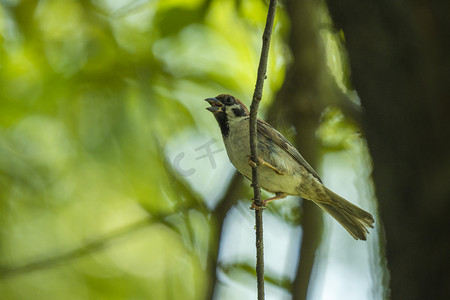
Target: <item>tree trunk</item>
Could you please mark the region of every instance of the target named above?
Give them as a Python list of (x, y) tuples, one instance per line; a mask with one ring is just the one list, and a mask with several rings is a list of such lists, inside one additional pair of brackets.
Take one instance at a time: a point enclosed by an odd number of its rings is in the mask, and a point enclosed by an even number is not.
[(444, 299), (450, 296), (450, 262), (449, 258), (450, 244), (448, 237), (450, 204), (450, 126), (448, 121), (450, 110), (450, 62), (449, 56), (450, 19), (448, 15), (450, 8), (449, 1), (364, 1), (348, 0), (338, 1), (328, 0), (330, 12), (338, 28), (343, 30), (349, 55), (353, 83), (360, 96), (365, 113), (363, 121), (370, 150), (374, 164), (373, 176), (375, 183), (381, 218), (384, 223), (386, 238), (386, 251), (390, 273), (391, 299)]

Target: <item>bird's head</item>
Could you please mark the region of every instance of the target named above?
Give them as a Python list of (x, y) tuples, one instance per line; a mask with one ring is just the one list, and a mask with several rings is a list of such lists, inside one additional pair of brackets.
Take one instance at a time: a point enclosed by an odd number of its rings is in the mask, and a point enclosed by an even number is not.
[(234, 97), (228, 94), (221, 94), (213, 98), (204, 99), (212, 106), (207, 108), (206, 109), (214, 114), (216, 118), (221, 115), (224, 117), (225, 115), (228, 119), (239, 118), (244, 117), (249, 115), (249, 111), (241, 101)]
[(225, 138), (228, 136), (230, 124), (237, 121), (241, 120), (246, 117), (249, 116), (249, 112), (245, 105), (241, 101), (234, 97), (230, 95), (226, 94), (221, 94), (215, 97), (205, 99), (211, 106), (205, 109), (213, 113), (220, 127), (223, 137)]

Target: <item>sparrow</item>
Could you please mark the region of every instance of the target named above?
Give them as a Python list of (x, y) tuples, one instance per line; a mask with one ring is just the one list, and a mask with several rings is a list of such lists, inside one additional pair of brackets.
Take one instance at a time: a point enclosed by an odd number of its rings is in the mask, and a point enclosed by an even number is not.
[[(374, 219), (371, 214), (351, 203), (325, 187), (317, 173), (308, 163), (291, 143), (279, 132), (265, 121), (258, 119), (257, 124), (258, 155), (257, 162), (259, 168), (260, 186), (265, 190), (276, 195), (271, 198), (263, 200), (263, 206), (272, 201), (285, 198), (289, 195), (298, 196), (313, 202), (339, 222), (350, 234), (355, 240), (366, 240), (366, 236), (369, 232), (368, 227), (373, 228)], [(252, 164), (256, 164), (250, 158), (249, 123), (249, 111), (241, 101), (229, 94), (221, 94), (215, 97), (204, 99), (211, 105), (205, 109), (212, 112), (219, 126), (229, 159), (236, 169), (250, 181), (252, 177)], [(251, 208), (258, 209), (254, 202)]]

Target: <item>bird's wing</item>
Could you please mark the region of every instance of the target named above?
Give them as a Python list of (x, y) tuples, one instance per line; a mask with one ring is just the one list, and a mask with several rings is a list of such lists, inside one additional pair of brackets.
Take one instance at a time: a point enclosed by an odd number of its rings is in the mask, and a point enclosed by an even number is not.
[(302, 156), (298, 151), (285, 137), (269, 124), (262, 120), (258, 119), (257, 122), (257, 131), (269, 139), (273, 140), (276, 144), (290, 155), (300, 164), (308, 170), (315, 177), (320, 181), (321, 181), (317, 173), (308, 163)]

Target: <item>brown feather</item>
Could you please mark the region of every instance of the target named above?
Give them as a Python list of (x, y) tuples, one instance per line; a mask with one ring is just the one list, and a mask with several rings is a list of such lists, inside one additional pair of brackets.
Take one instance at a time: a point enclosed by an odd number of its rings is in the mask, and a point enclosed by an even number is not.
[(300, 164), (304, 167), (315, 177), (321, 182), (321, 180), (316, 172), (302, 156), (294, 146), (280, 133), (268, 123), (262, 120), (258, 119), (258, 129), (257, 127), (258, 132), (270, 139), (274, 141), (277, 145), (285, 151), (291, 156)]

